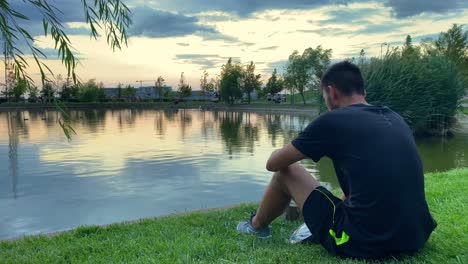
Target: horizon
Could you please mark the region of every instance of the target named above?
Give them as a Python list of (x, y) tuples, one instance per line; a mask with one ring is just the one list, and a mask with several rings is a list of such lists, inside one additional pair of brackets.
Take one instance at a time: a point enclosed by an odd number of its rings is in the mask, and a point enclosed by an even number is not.
[[(300, 52), (309, 47), (321, 46), (333, 50), (332, 62), (359, 56), (359, 52), (364, 49), (367, 57), (380, 56), (383, 47), (402, 45), (407, 35), (411, 35), (415, 44), (426, 38), (437, 38), (440, 33), (447, 30), (454, 24), (468, 25), (468, 3), (456, 0), (445, 1), (443, 4), (436, 0), (425, 1), (421, 0), (408, 2), (397, 0), (318, 1), (311, 3), (299, 0), (293, 0), (286, 3), (279, 1), (254, 1), (247, 4), (234, 0), (221, 2), (198, 0), (188, 2), (163, 0), (153, 1), (129, 0), (125, 2), (132, 11), (133, 23), (128, 30), (130, 38), (128, 46), (113, 52), (102, 37), (97, 40), (90, 39), (89, 31), (81, 18), (74, 11), (82, 2), (71, 3), (66, 0), (51, 1), (62, 11), (61, 20), (66, 24), (65, 29), (80, 60), (77, 73), (82, 82), (93, 79), (109, 88), (116, 87), (118, 83), (140, 87), (138, 80), (154, 80), (159, 76), (164, 77), (167, 86), (177, 87), (181, 72), (185, 73), (186, 82), (195, 90), (199, 90), (201, 73), (206, 70), (211, 78), (220, 73), (222, 65), (230, 58), (245, 64), (253, 61), (256, 65), (256, 72), (262, 74), (262, 80), (267, 80), (275, 67), (281, 74), (290, 54), (296, 49)], [(66, 76), (64, 68), (58, 60), (51, 41), (43, 36), (42, 25), (38, 26), (38, 16), (25, 8), (24, 3), (16, 2), (11, 5), (31, 19), (23, 26), (37, 38), (37, 44), (48, 56), (46, 62), (56, 75)], [(38, 85), (40, 79), (37, 69), (30, 67), (28, 72)], [(151, 86), (153, 82), (143, 82), (141, 86)]]

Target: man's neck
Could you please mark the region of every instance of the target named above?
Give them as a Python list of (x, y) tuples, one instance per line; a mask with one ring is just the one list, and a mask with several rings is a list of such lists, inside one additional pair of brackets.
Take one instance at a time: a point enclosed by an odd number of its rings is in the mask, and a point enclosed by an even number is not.
[(362, 95), (354, 94), (355, 95), (344, 97), (343, 97), (339, 104), (339, 108), (347, 107), (348, 106), (358, 104), (362, 104), (369, 105), (365, 99), (366, 98)]

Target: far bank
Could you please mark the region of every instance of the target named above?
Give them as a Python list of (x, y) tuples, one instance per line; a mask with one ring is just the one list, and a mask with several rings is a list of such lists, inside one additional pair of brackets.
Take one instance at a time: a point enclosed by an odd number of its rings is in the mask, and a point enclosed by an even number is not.
[[(225, 111), (249, 111), (274, 112), (297, 113), (311, 115), (318, 115), (318, 109), (316, 104), (290, 104), (288, 103), (278, 104), (262, 102), (247, 104), (241, 104), (229, 105), (221, 103), (217, 103), (200, 101), (192, 101), (175, 104), (166, 102), (132, 103), (119, 102), (93, 103), (68, 103), (63, 106), (70, 110), (89, 110), (114, 109), (118, 110), (125, 109), (144, 109), (165, 110), (188, 109), (210, 110)], [(0, 111), (4, 112), (9, 111), (25, 111), (34, 110), (45, 111), (56, 110), (57, 106), (53, 103), (36, 104), (34, 103), (9, 103), (7, 104), (0, 104)]]

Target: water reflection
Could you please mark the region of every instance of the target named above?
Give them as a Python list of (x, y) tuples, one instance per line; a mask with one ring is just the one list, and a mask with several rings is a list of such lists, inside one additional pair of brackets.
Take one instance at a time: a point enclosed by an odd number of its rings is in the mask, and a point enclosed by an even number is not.
[(233, 152), (240, 152), (243, 144), (243, 137), (240, 132), (241, 125), (242, 121), (243, 113), (228, 112), (219, 116), (220, 125), (220, 130), (222, 139), (231, 158)]
[[(19, 123), (19, 127), (25, 128), (24, 123), (20, 121), (21, 116), (18, 111), (15, 116), (13, 113), (7, 113), (7, 122), (9, 142), (8, 145), (9, 150), (8, 153), (10, 164), (9, 168), (11, 172), (11, 176), (12, 188), (13, 198), (17, 200), (17, 191), (18, 169), (18, 140), (17, 123)], [(23, 120), (24, 122), (24, 117)]]
[[(182, 110), (157, 111), (128, 109), (124, 110), (71, 111), (73, 125), (78, 135), (69, 143), (57, 124), (57, 112), (50, 111), (0, 112), (0, 211), (0, 239), (39, 232), (49, 232), (71, 228), (84, 224), (102, 224), (210, 207), (216, 207), (259, 200), (271, 176), (265, 169), (265, 162), (273, 150), (290, 142), (313, 118), (306, 116), (264, 113)], [(417, 141), (426, 171), (444, 170), (468, 164), (468, 122), (463, 118), (456, 128), (456, 136), (451, 139), (427, 139)], [(303, 161), (304, 166), (332, 189), (338, 186), (331, 160), (325, 159), (316, 164), (311, 161)]]

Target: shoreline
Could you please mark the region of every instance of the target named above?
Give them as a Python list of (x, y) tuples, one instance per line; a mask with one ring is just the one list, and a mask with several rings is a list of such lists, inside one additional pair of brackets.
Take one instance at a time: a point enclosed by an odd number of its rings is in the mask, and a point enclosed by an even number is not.
[(164, 219), (168, 218), (188, 216), (191, 214), (202, 213), (219, 212), (235, 208), (242, 206), (247, 206), (255, 204), (253, 203), (242, 203), (240, 204), (230, 205), (223, 207), (218, 207), (202, 209), (177, 213), (166, 214), (158, 216), (148, 217), (131, 220), (124, 221), (114, 222), (108, 224), (98, 225), (82, 225), (74, 228), (58, 231), (45, 233), (41, 233), (29, 235), (25, 235), (12, 238), (0, 239), (0, 243), (11, 243), (28, 239), (40, 238), (41, 237), (52, 238), (60, 235), (67, 234), (73, 232), (79, 228), (94, 226), (101, 228), (107, 228), (113, 225), (128, 225), (140, 223), (145, 221), (149, 221), (157, 219)]
[[(201, 210), (99, 226), (95, 225), (81, 226), (72, 230), (44, 235), (29, 236), (9, 241), (0, 241), (0, 255), (1, 263), (88, 263), (178, 263), (218, 263), (222, 262), (235, 263), (248, 263), (252, 262), (265, 263), (275, 262), (282, 263), (334, 263), (359, 264), (364, 262), (351, 259), (338, 259), (328, 254), (320, 245), (310, 244), (289, 245), (287, 241), (291, 234), (301, 223), (297, 221), (292, 222), (286, 221), (281, 217), (272, 223), (273, 236), (268, 241), (238, 233), (235, 228), (239, 221), (247, 219), (252, 211), (256, 210), (257, 204), (241, 204), (236, 206)], [(468, 183), (468, 167), (448, 171), (425, 174), (425, 188), (426, 198), (432, 215), (439, 224), (422, 250), (415, 255), (396, 256), (405, 263), (465, 263), (468, 258), (465, 246), (468, 242), (468, 237), (458, 235), (468, 227), (468, 223), (464, 221), (468, 208), (459, 205), (468, 203), (463, 187)], [(396, 259), (390, 259), (382, 263), (394, 263)]]
[[(154, 110), (179, 110), (183, 109), (217, 111), (230, 111), (253, 112), (262, 112), (296, 114), (314, 116), (318, 115), (317, 105), (313, 105), (269, 104), (244, 104), (232, 105), (216, 104), (208, 102), (190, 102), (188, 103), (181, 103), (176, 105), (171, 103), (71, 103), (65, 105), (67, 110), (116, 110), (131, 109)], [(0, 104), (0, 112), (21, 111), (52, 111), (57, 109), (55, 104)]]
[[(244, 203), (236, 204), (219, 207), (200, 209), (189, 211), (166, 214), (124, 221), (119, 221), (101, 225), (83, 225), (69, 229), (52, 232), (41, 233), (29, 235), (25, 235), (12, 238), (0, 239), (0, 243), (11, 243), (28, 239), (35, 239), (43, 237), (48, 238), (53, 238), (61, 235), (65, 235), (70, 234), (80, 228), (95, 227), (106, 229), (111, 227), (115, 225), (132, 225), (148, 221), (160, 220), (173, 218), (188, 217), (194, 214), (204, 214), (216, 212), (218, 213), (230, 210), (241, 207), (250, 206), (250, 207), (259, 205), (258, 203), (246, 202)], [(462, 167), (440, 172), (432, 172), (424, 174), (425, 178), (429, 177), (433, 177), (437, 174), (450, 174), (456, 172), (463, 172), (468, 173), (468, 168), (464, 167)], [(283, 219), (283, 216), (278, 217)]]

